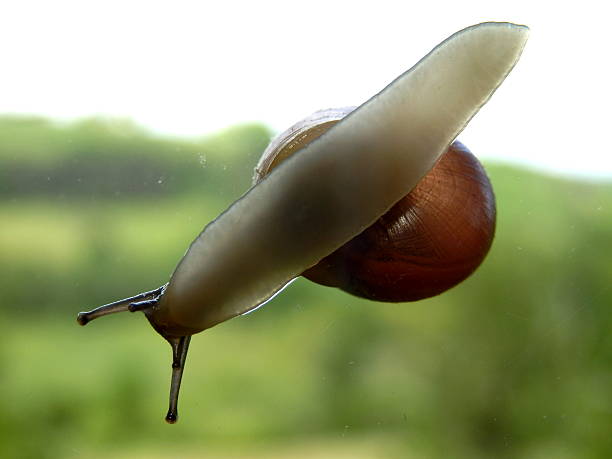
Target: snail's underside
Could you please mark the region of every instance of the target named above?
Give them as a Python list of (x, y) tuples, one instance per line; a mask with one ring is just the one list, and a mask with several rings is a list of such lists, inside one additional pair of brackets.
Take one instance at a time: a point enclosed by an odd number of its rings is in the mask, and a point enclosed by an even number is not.
[(214, 221), (207, 226), (193, 243), (177, 267), (155, 313), (155, 321), (176, 325), (171, 333), (179, 333), (182, 326), (190, 333), (193, 327), (204, 329), (253, 309), (266, 301), (289, 281), (314, 265), (370, 226), (417, 185), (460, 132), (501, 83), (519, 57), (527, 35), (526, 28), (509, 24), (489, 23), (472, 27), (459, 32), (438, 46), (417, 64), (368, 101), (353, 111), (315, 140), (283, 162)]

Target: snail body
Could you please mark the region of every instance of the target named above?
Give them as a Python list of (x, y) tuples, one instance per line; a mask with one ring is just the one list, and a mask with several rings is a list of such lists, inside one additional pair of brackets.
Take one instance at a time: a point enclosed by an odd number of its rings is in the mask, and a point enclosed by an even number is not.
[[(436, 294), (463, 280), (480, 263), (490, 245), (494, 226), (494, 200), (485, 174), (461, 145), (451, 143), (513, 68), (527, 39), (528, 28), (507, 23), (483, 23), (457, 32), (371, 99), (349, 113), (338, 112), (339, 119), (322, 119), (303, 131), (289, 149), (283, 148), (261, 160), (256, 173), (256, 185), (201, 231), (178, 264), (166, 286), (77, 315), (81, 326), (100, 316), (127, 310), (142, 310), (154, 329), (172, 344), (173, 356), (170, 406), (166, 421), (176, 422), (178, 392), (191, 335), (259, 307), (293, 279), (302, 274), (321, 283), (338, 286), (354, 294), (389, 301), (412, 300)], [(460, 233), (463, 223), (450, 225), (452, 207), (468, 206), (465, 196), (485, 199), (475, 223), (478, 242), (445, 242), (430, 239), (429, 230), (437, 229), (441, 239)], [(464, 245), (453, 255), (460, 268), (447, 275), (440, 270), (429, 272), (430, 284), (419, 291), (414, 282), (402, 282), (411, 288), (397, 288), (408, 267), (418, 265), (423, 258), (438, 259), (447, 264), (454, 245)], [(415, 238), (416, 248), (423, 242), (432, 242), (424, 253), (405, 251), (398, 263), (404, 267), (393, 277), (397, 260), (389, 264), (390, 253), (405, 242), (406, 237)], [(459, 182), (470, 175), (467, 195), (431, 194), (431, 185), (441, 181)], [(397, 236), (394, 229), (407, 218), (418, 236)], [(373, 265), (382, 261), (384, 274), (367, 277)], [(434, 224), (420, 212), (430, 206), (438, 216)], [(468, 211), (462, 222), (472, 222), (474, 214)], [(372, 235), (385, 244), (369, 244)], [(427, 173), (437, 164), (431, 179)]]

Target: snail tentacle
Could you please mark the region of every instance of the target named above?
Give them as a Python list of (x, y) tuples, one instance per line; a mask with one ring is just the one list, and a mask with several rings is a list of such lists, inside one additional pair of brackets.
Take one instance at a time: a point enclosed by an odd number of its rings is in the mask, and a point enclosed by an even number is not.
[(104, 316), (116, 313), (128, 311), (133, 312), (141, 309), (133, 308), (131, 306), (144, 302), (139, 300), (151, 299), (150, 298), (155, 296), (155, 303), (165, 288), (167, 284), (166, 284), (158, 288), (147, 292), (143, 292), (134, 296), (116, 301), (96, 308), (90, 311), (84, 312), (79, 312), (77, 316), (77, 322), (83, 326), (95, 319)]
[(169, 408), (165, 418), (166, 422), (172, 424), (176, 422), (178, 418), (178, 399), (181, 381), (184, 369), (188, 349), (191, 338), (191, 335), (174, 338), (169, 338), (168, 341), (172, 347), (173, 355), (172, 369), (171, 384), (169, 400)]

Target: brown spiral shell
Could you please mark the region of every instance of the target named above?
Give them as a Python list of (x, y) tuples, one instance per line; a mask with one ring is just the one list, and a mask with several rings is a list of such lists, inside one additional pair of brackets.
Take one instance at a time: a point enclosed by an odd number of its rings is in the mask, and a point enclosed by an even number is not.
[[(430, 172), (403, 198), (366, 230), (304, 272), (305, 277), (319, 284), (337, 287), (354, 295), (378, 301), (398, 302), (413, 301), (437, 295), (458, 284), (466, 278), (480, 265), (490, 248), (494, 235), (496, 214), (495, 199), (490, 182), (480, 162), (463, 144), (455, 140)], [(299, 122), (277, 137), (264, 152), (257, 166), (254, 179), (255, 184), (285, 159), (318, 137), (350, 112), (354, 107), (322, 110)]]

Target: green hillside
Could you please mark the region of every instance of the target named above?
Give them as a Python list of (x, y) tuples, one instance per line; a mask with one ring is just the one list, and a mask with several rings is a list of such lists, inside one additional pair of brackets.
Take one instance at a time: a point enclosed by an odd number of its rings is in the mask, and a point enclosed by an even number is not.
[(181, 419), (175, 427), (163, 424), (170, 373), (170, 349), (139, 314), (116, 315), (82, 328), (75, 325), (76, 312), (164, 284), (188, 245), (203, 226), (248, 188), (252, 169), (271, 132), (259, 124), (238, 126), (205, 138), (188, 140), (157, 137), (124, 120), (92, 119), (60, 124), (45, 119), (0, 117), (0, 321), (5, 325), (0, 350), (4, 415), (0, 419), (0, 457), (31, 458), (171, 457), (480, 458), (612, 458), (612, 200), (612, 183), (578, 182), (499, 164), (486, 164), (497, 197), (498, 221), (494, 246), (481, 268), (463, 284), (438, 297), (416, 303), (386, 304), (362, 300), (300, 279), (262, 309), (194, 336), (181, 395)]

